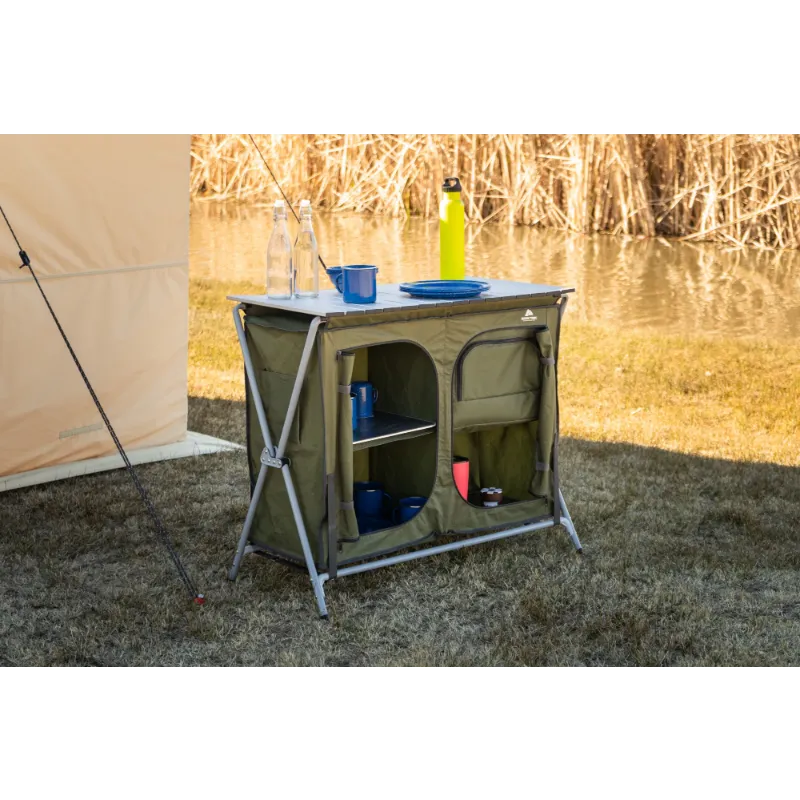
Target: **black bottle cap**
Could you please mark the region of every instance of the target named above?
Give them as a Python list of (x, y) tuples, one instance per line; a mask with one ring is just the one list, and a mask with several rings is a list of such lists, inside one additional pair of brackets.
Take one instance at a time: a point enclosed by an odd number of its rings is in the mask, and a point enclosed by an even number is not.
[(462, 188), (458, 177), (449, 177), (445, 179), (442, 188), (443, 192), (461, 192)]

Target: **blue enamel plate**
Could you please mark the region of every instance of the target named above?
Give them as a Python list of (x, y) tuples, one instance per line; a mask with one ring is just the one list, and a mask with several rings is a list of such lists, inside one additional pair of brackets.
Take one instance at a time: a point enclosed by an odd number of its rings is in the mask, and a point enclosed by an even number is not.
[(426, 299), (465, 299), (478, 296), (490, 288), (488, 282), (477, 280), (426, 280), (400, 284), (400, 290), (415, 298)]

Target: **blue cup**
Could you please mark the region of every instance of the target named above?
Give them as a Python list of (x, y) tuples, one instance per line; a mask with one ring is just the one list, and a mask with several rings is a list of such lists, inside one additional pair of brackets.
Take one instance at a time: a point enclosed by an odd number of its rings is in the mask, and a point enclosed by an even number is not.
[(385, 529), (391, 526), (391, 522), (384, 516), (379, 517), (357, 517), (358, 528), (361, 535)]
[(350, 396), (352, 412), (352, 427), (354, 431), (358, 429), (357, 403), (357, 399), (355, 394), (351, 394)]
[(356, 381), (351, 383), (351, 393), (355, 395), (356, 401), (356, 414), (359, 419), (374, 417), (374, 404), (378, 399), (378, 391), (373, 388), (372, 384), (366, 381)]
[(400, 499), (398, 508), (395, 509), (394, 514), (395, 523), (398, 523), (398, 515), (400, 522), (407, 522), (415, 516), (427, 502), (428, 497), (416, 496)]
[(383, 484), (379, 482), (370, 481), (354, 482), (354, 502), (356, 515), (360, 519), (373, 518), (379, 518), (383, 516), (384, 501), (390, 501), (389, 495), (383, 491)]
[(376, 302), (377, 288), (377, 277), (378, 268), (370, 265), (351, 265), (342, 267), (341, 278), (336, 279), (338, 289), (340, 284), (344, 302), (350, 304), (368, 304)]
[(342, 269), (341, 265), (336, 267), (326, 267), (326, 272), (330, 279), (333, 284), (340, 293), (342, 293), (341, 278)]

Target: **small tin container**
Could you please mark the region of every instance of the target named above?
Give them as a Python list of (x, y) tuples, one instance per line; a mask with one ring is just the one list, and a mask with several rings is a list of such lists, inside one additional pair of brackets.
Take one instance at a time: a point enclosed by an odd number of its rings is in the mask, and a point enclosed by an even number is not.
[(493, 487), (481, 489), (481, 495), (483, 507), (489, 508), (496, 507), (502, 503), (503, 495), (503, 488)]

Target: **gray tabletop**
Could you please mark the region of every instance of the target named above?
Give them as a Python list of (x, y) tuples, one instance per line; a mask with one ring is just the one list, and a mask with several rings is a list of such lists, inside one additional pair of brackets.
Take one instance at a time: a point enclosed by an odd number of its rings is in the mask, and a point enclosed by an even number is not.
[(487, 280), (491, 288), (478, 297), (465, 300), (429, 300), (414, 298), (400, 291), (399, 284), (378, 285), (376, 302), (372, 304), (345, 304), (341, 295), (334, 289), (321, 290), (317, 298), (298, 298), (282, 300), (270, 298), (265, 295), (228, 295), (229, 300), (249, 305), (259, 306), (326, 318), (336, 316), (358, 314), (371, 314), (394, 310), (442, 306), (466, 303), (478, 304), (499, 300), (561, 295), (574, 292), (574, 288), (501, 280)]

